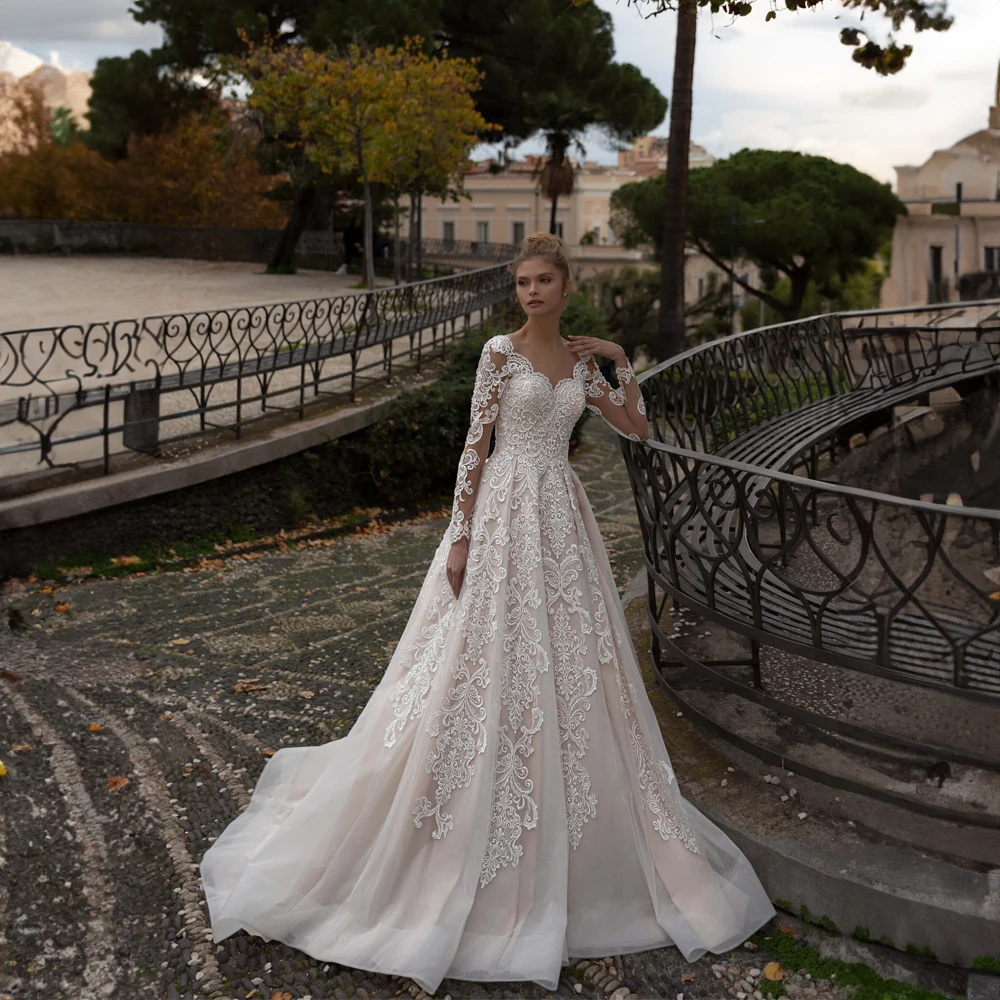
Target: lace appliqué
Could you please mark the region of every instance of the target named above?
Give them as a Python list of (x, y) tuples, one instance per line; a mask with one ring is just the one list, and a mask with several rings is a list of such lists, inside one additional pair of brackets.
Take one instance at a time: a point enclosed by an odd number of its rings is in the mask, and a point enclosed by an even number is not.
[(563, 559), (548, 556), (545, 567), (545, 582), (551, 621), (550, 637), (555, 660), (556, 695), (561, 744), (561, 756), (570, 846), (575, 850), (581, 842), (584, 824), (596, 815), (597, 800), (591, 789), (591, 778), (582, 763), (588, 748), (588, 735), (585, 722), (598, 681), (597, 671), (591, 666), (585, 666), (586, 636), (593, 631), (589, 616), (581, 602), (582, 592), (577, 584), (583, 566), (577, 545), (572, 545)]
[(533, 752), (533, 737), (541, 728), (545, 717), (539, 705), (540, 695), (538, 676), (548, 670), (549, 664), (536, 614), (542, 600), (533, 582), (534, 572), (541, 558), (536, 521), (539, 499), (530, 474), (516, 478), (511, 506), (516, 510), (511, 527), (511, 564), (517, 567), (508, 584), (502, 659), (502, 719), (499, 727), (490, 828), (480, 874), (480, 884), (485, 887), (505, 865), (516, 867), (524, 852), (520, 842), (523, 831), (537, 827), (538, 807), (532, 795), (534, 788), (526, 762)]
[(470, 537), (471, 523), (465, 512), (465, 500), (474, 498), (475, 488), (470, 474), (481, 464), (479, 445), (483, 437), (485, 428), (493, 424), (497, 417), (508, 368), (506, 361), (499, 369), (493, 361), (492, 353), (500, 353), (499, 337), (494, 337), (484, 345), (477, 370), (471, 404), (470, 425), (466, 440), (466, 447), (460, 459), (454, 496), (452, 520), (449, 531), (451, 542)]
[[(426, 623), (412, 642), (401, 651), (400, 656), (409, 661), (402, 676), (395, 684), (392, 692), (393, 720), (386, 728), (383, 740), (385, 747), (390, 748), (395, 745), (407, 722), (418, 718), (423, 714), (434, 674), (443, 657), (447, 638), (451, 630), (453, 614), (457, 605), (453, 600), (450, 589), (445, 578), (439, 581), (434, 599), (426, 614)], [(431, 568), (429, 576), (443, 576), (445, 550), (442, 550), (435, 564)], [(442, 613), (443, 606), (449, 607)]]
[(484, 753), (487, 747), (486, 710), (483, 693), (489, 682), (489, 666), (483, 655), (484, 648), (494, 639), (497, 629), (497, 602), (500, 584), (506, 576), (500, 553), (508, 544), (507, 526), (497, 519), (483, 518), (478, 524), (469, 556), (466, 585), (469, 589), (461, 606), (465, 610), (456, 627), (464, 637), (464, 647), (453, 673), (450, 685), (439, 709), (428, 718), (425, 732), (436, 739), (424, 769), (435, 778), (436, 786), (434, 803), (426, 796), (419, 797), (413, 811), (413, 822), (418, 829), (427, 817), (435, 820), (434, 839), (442, 839), (453, 826), (453, 816), (443, 809), (456, 789), (467, 787), (475, 776), (475, 755)]
[[(693, 853), (701, 853), (697, 838), (688, 822), (682, 806), (678, 807), (667, 789), (673, 779), (673, 772), (668, 763), (654, 757), (639, 721), (635, 706), (635, 689), (624, 675), (615, 648), (623, 644), (623, 638), (609, 621), (606, 606), (602, 596), (597, 566), (589, 546), (585, 546), (581, 549), (591, 587), (595, 606), (594, 625), (598, 640), (598, 657), (601, 663), (614, 663), (617, 677), (622, 711), (629, 741), (629, 746), (636, 769), (639, 785), (645, 796), (645, 806), (653, 817), (653, 828), (665, 842), (675, 838)], [(578, 517), (578, 530), (584, 531)]]

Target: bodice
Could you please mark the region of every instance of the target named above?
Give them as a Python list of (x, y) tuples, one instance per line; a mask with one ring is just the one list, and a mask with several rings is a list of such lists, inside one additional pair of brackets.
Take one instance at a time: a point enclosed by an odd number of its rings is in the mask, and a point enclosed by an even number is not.
[(500, 397), (495, 429), (495, 454), (525, 457), (545, 464), (568, 461), (569, 440), (573, 429), (586, 406), (585, 378), (587, 371), (586, 360), (577, 360), (571, 376), (560, 379), (554, 386), (547, 376), (535, 370), (527, 358), (514, 350), (508, 339), (502, 336), (496, 338), (497, 348), (507, 356), (506, 384)]

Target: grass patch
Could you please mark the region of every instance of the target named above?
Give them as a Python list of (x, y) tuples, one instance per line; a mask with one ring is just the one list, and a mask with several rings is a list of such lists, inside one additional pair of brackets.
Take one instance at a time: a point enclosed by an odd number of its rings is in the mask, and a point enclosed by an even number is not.
[(933, 950), (926, 946), (919, 947), (911, 943), (906, 946), (906, 951), (908, 954), (929, 959), (936, 960), (937, 956)]
[(975, 957), (972, 962), (972, 968), (978, 970), (996, 974), (1000, 974), (1000, 958), (987, 955)]
[(814, 949), (796, 940), (792, 935), (777, 933), (755, 935), (752, 939), (760, 948), (782, 964), (787, 974), (803, 969), (815, 980), (824, 979), (841, 986), (853, 986), (852, 1000), (948, 1000), (941, 994), (893, 980), (884, 979), (871, 969), (861, 963), (848, 963), (833, 959), (821, 958)]

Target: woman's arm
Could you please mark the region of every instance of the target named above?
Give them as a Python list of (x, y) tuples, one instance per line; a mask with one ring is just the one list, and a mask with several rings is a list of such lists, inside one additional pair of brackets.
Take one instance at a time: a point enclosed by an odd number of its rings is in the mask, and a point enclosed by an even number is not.
[[(588, 409), (603, 417), (609, 424), (631, 437), (644, 441), (650, 435), (644, 402), (633, 370), (622, 348), (613, 342), (592, 338), (570, 336), (568, 340), (572, 349), (587, 363), (586, 390)], [(594, 359), (594, 353), (606, 357), (614, 363), (620, 387), (614, 390), (600, 371)]]
[(482, 467), (488, 454), (491, 438), (508, 369), (506, 355), (495, 349), (492, 340), (484, 345), (478, 366), (471, 405), (470, 424), (465, 446), (459, 464), (449, 534), (452, 544), (447, 565), (447, 575), (456, 597), (460, 591), (466, 565), (471, 531), (471, 518), (482, 474)]

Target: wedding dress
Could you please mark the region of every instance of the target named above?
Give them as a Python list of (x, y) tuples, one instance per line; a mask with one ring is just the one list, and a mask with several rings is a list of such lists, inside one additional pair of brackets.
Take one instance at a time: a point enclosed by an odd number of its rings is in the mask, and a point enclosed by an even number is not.
[[(586, 405), (624, 431), (626, 407), (643, 405), (625, 398), (632, 368), (618, 369), (622, 389), (612, 389), (588, 355), (577, 361), (572, 375), (553, 385), (503, 334), (486, 343), (478, 367), (467, 446), (459, 468), (453, 514), (385, 674), (347, 737), (323, 745), (279, 749), (266, 764), (247, 808), (207, 851), (200, 866), (216, 942), (240, 930), (286, 943), (322, 961), (410, 978), (431, 993), (445, 976), (465, 980), (531, 980), (553, 990), (568, 959), (630, 953), (675, 944), (688, 960), (735, 947), (775, 913), (748, 861), (726, 835), (681, 797), (652, 707), (648, 701), (599, 529), (580, 481), (568, 461), (569, 435)], [(470, 538), (466, 576), (457, 600), (446, 578), (446, 562), (453, 539)], [(485, 457), (494, 426), (496, 449)]]

